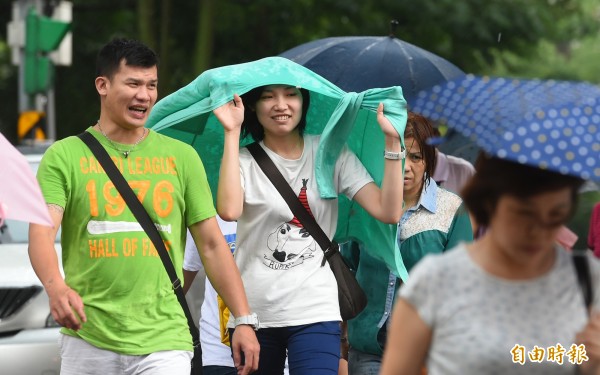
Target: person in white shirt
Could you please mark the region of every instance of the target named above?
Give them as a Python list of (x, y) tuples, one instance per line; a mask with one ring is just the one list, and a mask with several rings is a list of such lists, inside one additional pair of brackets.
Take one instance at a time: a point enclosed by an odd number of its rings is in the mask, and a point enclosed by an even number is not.
[[(260, 319), (260, 329), (256, 332), (260, 345), (259, 369), (256, 374), (281, 374), (287, 353), (291, 373), (313, 373), (337, 375), (340, 357), (341, 319), (336, 278), (330, 268), (325, 266), (324, 252), (294, 215), (279, 192), (261, 170), (247, 148), (240, 148), (240, 139), (249, 134), (273, 161), (307, 210), (315, 219), (329, 238), (333, 238), (337, 228), (338, 212), (338, 199), (322, 199), (317, 188), (315, 169), (319, 136), (302, 134), (306, 124), (310, 98), (308, 90), (284, 84), (258, 87), (214, 110), (215, 115), (224, 128), (224, 149), (219, 178), (217, 197), (217, 211), (224, 220), (238, 220), (235, 260), (239, 267), (252, 310)], [(377, 119), (385, 139), (384, 176), (380, 189), (360, 161), (346, 146), (342, 149), (336, 162), (332, 177), (337, 192), (356, 202), (374, 218), (388, 224), (397, 224), (402, 212), (402, 190), (397, 189), (403, 182), (401, 138), (385, 114), (383, 102), (377, 109)], [(227, 327), (234, 329), (241, 324), (255, 324), (259, 321), (255, 315), (252, 323), (231, 318)]]
[[(203, 375), (238, 375), (233, 361), (230, 347), (222, 343), (219, 322), (220, 316), (218, 307), (217, 294), (207, 277), (205, 283), (204, 299), (201, 306), (200, 319), (200, 339), (202, 351)], [(200, 257), (194, 242), (188, 232), (188, 237), (186, 243), (183, 267), (184, 271), (184, 291), (187, 293), (197, 273), (204, 268)], [(217, 215), (217, 222), (232, 252), (235, 250), (236, 222), (225, 222)]]
[(435, 182), (440, 186), (459, 195), (462, 189), (469, 180), (475, 173), (475, 168), (470, 162), (462, 158), (442, 153), (439, 149), (436, 149), (436, 167), (432, 176)]
[[(465, 185), (475, 173), (475, 169), (472, 163), (466, 159), (451, 155), (446, 154), (440, 151), (438, 145), (434, 144), (436, 151), (436, 159), (435, 168), (432, 177), (437, 184), (447, 190), (454, 192), (460, 196), (462, 189)], [(441, 140), (441, 134), (438, 127), (434, 125), (434, 137)]]
[[(202, 351), (203, 375), (237, 375), (237, 371), (233, 363), (231, 348), (222, 342), (221, 338), (220, 323), (221, 316), (219, 310), (216, 291), (207, 278), (205, 278), (205, 286), (204, 297), (201, 307), (199, 324), (200, 328), (200, 339)], [(188, 292), (198, 272), (204, 268), (197, 249), (194, 242), (189, 233), (188, 234), (185, 250), (185, 254), (183, 266), (184, 276), (184, 292)], [(236, 231), (237, 223), (224, 221), (218, 216), (216, 216), (219, 227), (224, 236), (233, 254), (235, 250)], [(288, 375), (287, 360), (283, 375)]]

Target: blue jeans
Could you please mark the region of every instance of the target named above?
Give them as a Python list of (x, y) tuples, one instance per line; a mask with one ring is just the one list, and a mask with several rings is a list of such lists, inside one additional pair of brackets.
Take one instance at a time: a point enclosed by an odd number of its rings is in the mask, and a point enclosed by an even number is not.
[(380, 371), (382, 356), (367, 353), (356, 350), (350, 347), (348, 355), (348, 375), (378, 375)]
[[(252, 375), (282, 375), (286, 357), (286, 348), (290, 375), (337, 375), (338, 371), (340, 355), (340, 343), (341, 333), (340, 322), (331, 321), (297, 326), (270, 328), (262, 328), (257, 331), (257, 338), (260, 344), (259, 370)], [(233, 337), (233, 333), (230, 329), (230, 337)]]
[(237, 375), (237, 371), (235, 367), (221, 366), (203, 366), (203, 375)]

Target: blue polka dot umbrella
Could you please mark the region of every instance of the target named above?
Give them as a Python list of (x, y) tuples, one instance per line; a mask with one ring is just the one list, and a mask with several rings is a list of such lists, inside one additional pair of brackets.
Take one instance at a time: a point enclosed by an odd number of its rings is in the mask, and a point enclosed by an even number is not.
[(482, 150), (497, 157), (591, 180), (600, 180), (600, 87), (588, 83), (546, 80), (530, 80), (484, 77), (469, 75), (436, 86), (419, 94), (412, 111), (420, 113), (434, 121), (446, 125), (477, 144)]

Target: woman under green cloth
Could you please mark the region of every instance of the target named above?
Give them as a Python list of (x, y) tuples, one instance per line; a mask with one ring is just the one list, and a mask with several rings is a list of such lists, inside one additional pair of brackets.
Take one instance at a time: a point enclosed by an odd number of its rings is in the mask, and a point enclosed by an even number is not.
[[(249, 134), (273, 162), (302, 204), (328, 237), (332, 238), (335, 232), (338, 218), (338, 200), (320, 198), (315, 178), (315, 162), (319, 141), (319, 136), (304, 134), (310, 99), (309, 91), (286, 84), (275, 84), (255, 88), (241, 97), (235, 94), (232, 101), (214, 110), (226, 133), (217, 196), (217, 211), (222, 218), (238, 223), (235, 258), (253, 311), (260, 317), (260, 328), (257, 333), (260, 346), (260, 359), (256, 374), (267, 375), (282, 374), (287, 352), (290, 374), (338, 374), (340, 350), (340, 310), (336, 280), (330, 268), (325, 265), (324, 253), (300, 220), (295, 217), (278, 190), (261, 169), (247, 148), (239, 148), (240, 139)], [(360, 161), (348, 148), (344, 148), (337, 161), (334, 176), (337, 193), (355, 201), (376, 219), (394, 225), (402, 214), (402, 195), (394, 188), (402, 184), (401, 142), (399, 134), (384, 113), (384, 104), (380, 103), (377, 112), (377, 120), (385, 138), (385, 151), (378, 157), (385, 160), (385, 172), (381, 187), (377, 186)], [(237, 317), (230, 317), (228, 327), (232, 333), (244, 322)]]

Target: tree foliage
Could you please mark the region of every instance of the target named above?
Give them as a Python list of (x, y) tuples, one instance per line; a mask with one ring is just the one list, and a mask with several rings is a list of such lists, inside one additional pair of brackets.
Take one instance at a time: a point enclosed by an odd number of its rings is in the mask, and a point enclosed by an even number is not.
[[(160, 55), (160, 94), (164, 96), (189, 82), (203, 71), (212, 67), (244, 62), (279, 54), (302, 43), (331, 36), (389, 35), (391, 19), (400, 21), (395, 36), (446, 58), (464, 70), (470, 73), (581, 79), (600, 82), (600, 74), (593, 65), (598, 56), (598, 0), (330, 0), (208, 0), (184, 1), (162, 0), (71, 0), (73, 4), (73, 66), (57, 68), (56, 94), (57, 112), (57, 133), (59, 138), (76, 133), (93, 123), (98, 115), (98, 98), (93, 85), (95, 74), (95, 57), (100, 46), (114, 36), (136, 37), (153, 47)], [(0, 108), (0, 131), (14, 134), (16, 127), (17, 69), (10, 65), (5, 42), (6, 28), (0, 28), (0, 96), (7, 99)], [(3, 26), (9, 21), (11, 1), (0, 0), (0, 19)]]

